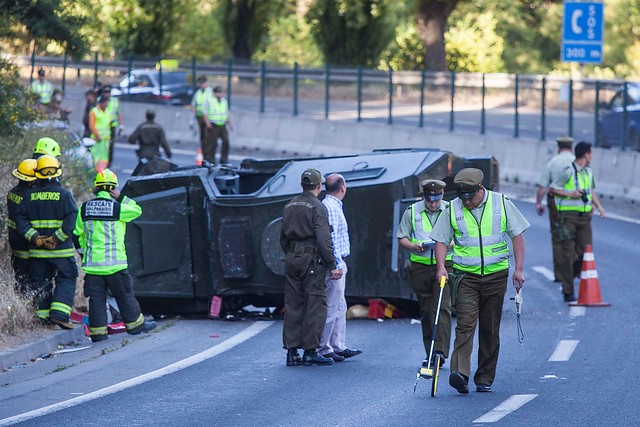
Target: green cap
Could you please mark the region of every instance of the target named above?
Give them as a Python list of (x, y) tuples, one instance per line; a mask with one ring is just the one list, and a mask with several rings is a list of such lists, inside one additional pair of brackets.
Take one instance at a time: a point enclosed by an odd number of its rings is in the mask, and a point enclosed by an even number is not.
[(482, 171), (480, 169), (472, 168), (465, 168), (458, 172), (454, 178), (454, 183), (456, 187), (459, 197), (463, 199), (468, 199), (474, 196), (483, 180), (484, 176)]
[(324, 176), (316, 169), (312, 168), (308, 168), (302, 173), (301, 178), (301, 183), (305, 185), (317, 185), (325, 182)]
[(574, 141), (572, 137), (568, 136), (560, 136), (556, 138), (556, 142), (557, 142), (559, 148), (572, 148), (573, 141)]

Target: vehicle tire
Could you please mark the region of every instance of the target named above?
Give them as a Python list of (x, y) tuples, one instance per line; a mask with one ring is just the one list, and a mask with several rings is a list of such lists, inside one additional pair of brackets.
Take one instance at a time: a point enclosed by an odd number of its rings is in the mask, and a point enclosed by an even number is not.
[(640, 136), (636, 130), (632, 130), (631, 132), (630, 139), (630, 148), (635, 151), (640, 151)]
[(611, 146), (607, 141), (602, 131), (603, 130), (599, 128), (598, 131), (597, 138), (598, 144), (596, 145), (600, 148), (610, 148)]

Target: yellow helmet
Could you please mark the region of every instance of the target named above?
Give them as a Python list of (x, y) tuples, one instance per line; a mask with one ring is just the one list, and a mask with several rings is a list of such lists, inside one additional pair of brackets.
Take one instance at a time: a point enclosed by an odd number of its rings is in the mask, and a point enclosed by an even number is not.
[(94, 187), (107, 186), (111, 186), (118, 187), (118, 179), (115, 173), (108, 169), (105, 169), (100, 172), (98, 172), (94, 180)]
[(12, 173), (15, 177), (22, 181), (29, 182), (36, 181), (35, 170), (37, 164), (37, 160), (33, 159), (26, 159), (21, 162), (16, 169), (13, 170)]
[(37, 159), (37, 164), (35, 170), (35, 174), (37, 178), (42, 179), (56, 178), (62, 174), (62, 172), (59, 161), (54, 157), (46, 154), (41, 156)]
[(34, 150), (34, 154), (44, 154), (49, 155), (55, 157), (60, 157), (61, 153), (59, 145), (55, 140), (49, 137), (43, 137), (38, 140)]

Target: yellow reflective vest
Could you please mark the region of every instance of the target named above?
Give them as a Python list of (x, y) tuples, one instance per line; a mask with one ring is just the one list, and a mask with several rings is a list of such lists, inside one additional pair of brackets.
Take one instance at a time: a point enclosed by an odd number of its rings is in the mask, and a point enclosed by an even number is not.
[(572, 165), (574, 172), (565, 184), (564, 190), (570, 192), (577, 190), (586, 192), (586, 200), (560, 196), (556, 195), (554, 198), (555, 203), (558, 211), (588, 212), (592, 211), (592, 199), (593, 177), (590, 168), (586, 167), (579, 172), (574, 162)]
[(213, 123), (218, 126), (223, 126), (227, 121), (229, 116), (228, 113), (228, 103), (226, 99), (222, 97), (219, 101), (214, 95), (209, 100), (209, 108), (208, 117), (209, 121)]
[[(435, 243), (429, 236), (433, 227), (428, 217), (426, 210), (424, 208), (424, 200), (411, 205), (411, 216), (412, 232), (409, 240), (413, 243), (419, 244), (426, 243)], [(436, 265), (435, 252), (433, 248), (425, 252), (410, 252), (410, 261), (428, 265)], [(448, 253), (445, 260), (452, 260), (452, 254)], [(448, 203), (442, 200), (442, 208), (445, 209)], [(421, 210), (420, 215), (416, 214)], [(438, 215), (438, 219), (441, 212)]]

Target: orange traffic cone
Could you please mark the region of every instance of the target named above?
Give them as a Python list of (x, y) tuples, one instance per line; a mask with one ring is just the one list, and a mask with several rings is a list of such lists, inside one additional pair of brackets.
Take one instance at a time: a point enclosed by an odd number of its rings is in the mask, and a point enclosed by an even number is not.
[(203, 161), (203, 156), (202, 151), (201, 149), (197, 149), (195, 159), (195, 165), (200, 166), (202, 165)]
[(599, 287), (597, 271), (595, 265), (595, 260), (591, 245), (586, 245), (583, 257), (582, 269), (580, 279), (580, 283), (579, 294), (577, 302), (571, 303), (569, 304), (573, 306), (590, 306), (601, 307), (610, 306), (611, 304), (602, 301), (601, 295)]

